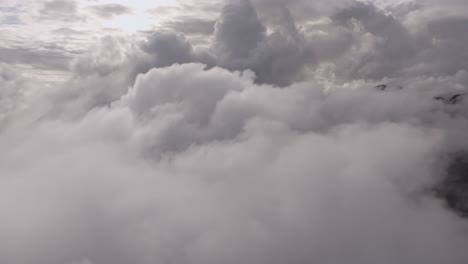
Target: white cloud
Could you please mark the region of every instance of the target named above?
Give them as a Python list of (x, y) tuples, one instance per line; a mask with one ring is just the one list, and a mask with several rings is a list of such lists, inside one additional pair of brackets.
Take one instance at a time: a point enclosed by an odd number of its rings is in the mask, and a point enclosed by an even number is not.
[[(130, 35), (111, 33), (83, 46), (70, 60), (70, 80), (55, 84), (22, 75), (12, 63), (0, 65), (0, 264), (77, 264), (178, 263), (182, 264), (277, 263), (434, 263), (465, 264), (467, 259), (467, 221), (447, 202), (450, 198), (437, 196), (434, 189), (442, 185), (456, 156), (465, 154), (468, 148), (468, 100), (463, 98), (468, 88), (463, 29), (466, 18), (460, 13), (433, 12), (444, 8), (432, 2), (421, 5), (393, 5), (336, 2), (278, 1), (255, 1), (235, 0), (221, 12), (212, 32), (184, 26), (203, 14), (218, 10), (218, 6), (205, 3), (180, 3), (178, 10), (191, 10), (177, 16), (177, 23), (166, 23), (164, 29)], [(148, 8), (149, 2), (96, 1), (93, 5), (112, 3), (126, 5), (137, 13)], [(448, 98), (458, 94), (462, 99), (454, 105), (434, 98)], [(28, 48), (35, 53), (44, 51), (37, 44)], [(29, 66), (43, 64), (28, 57)], [(447, 8), (454, 10), (461, 4), (454, 1)], [(83, 13), (82, 3), (75, 10)]]
[(451, 122), (450, 117), (427, 110), (432, 107), (439, 108), (426, 91), (401, 91), (381, 93), (372, 89), (341, 91), (324, 95), (319, 84), (307, 83), (281, 89), (253, 84), (251, 73), (232, 73), (219, 68), (204, 70), (203, 65), (190, 64), (152, 70), (139, 78), (127, 94), (109, 107), (97, 107), (78, 120), (43, 119), (32, 124), (26, 129), (12, 125), (1, 133), (0, 144), (4, 157), (0, 163), (2, 223), (0, 229), (5, 236), (0, 241), (5, 252), (0, 260), (10, 263), (66, 263), (87, 259), (93, 263), (152, 263), (156, 262), (199, 263), (276, 263), (293, 262), (374, 263), (380, 261), (407, 263), (464, 263), (467, 257), (464, 247), (468, 238), (463, 234), (464, 222), (443, 207), (443, 203), (423, 191), (437, 180), (442, 155), (456, 138), (448, 136), (465, 130), (466, 120), (455, 127), (437, 125)]

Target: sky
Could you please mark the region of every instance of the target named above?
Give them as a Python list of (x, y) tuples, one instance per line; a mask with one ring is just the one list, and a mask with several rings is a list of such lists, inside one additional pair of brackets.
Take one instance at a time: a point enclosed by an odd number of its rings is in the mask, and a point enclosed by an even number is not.
[(465, 264), (468, 260), (468, 199), (468, 136), (468, 2), (464, 0), (316, 0), (1, 0), (0, 5), (0, 264), (308, 264)]

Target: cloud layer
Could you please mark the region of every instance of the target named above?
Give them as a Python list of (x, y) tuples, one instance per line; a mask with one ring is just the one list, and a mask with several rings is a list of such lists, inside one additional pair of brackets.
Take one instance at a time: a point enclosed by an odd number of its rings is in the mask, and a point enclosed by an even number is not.
[[(468, 149), (468, 101), (464, 99), (468, 83), (467, 54), (465, 31), (468, 15), (463, 2), (452, 1), (443, 6), (432, 1), (391, 3), (335, 1), (264, 1), (233, 0), (220, 4), (198, 5), (199, 15), (178, 15), (155, 31), (138, 33), (131, 38), (116, 35), (104, 36), (87, 51), (74, 57), (69, 65), (70, 79), (54, 85), (23, 75), (9, 64), (0, 65), (0, 262), (11, 264), (125, 264), (176, 263), (180, 264), (279, 263), (440, 263), (461, 264), (467, 262), (468, 222), (435, 189), (444, 185), (455, 155), (464, 155)], [(95, 9), (102, 17), (132, 10), (113, 4), (111, 9)], [(50, 1), (61, 9), (73, 6), (73, 1)], [(203, 14), (218, 11), (217, 21), (209, 22)], [(185, 24), (199, 21), (202, 29)], [(449, 101), (454, 95), (458, 95), (455, 104)]]

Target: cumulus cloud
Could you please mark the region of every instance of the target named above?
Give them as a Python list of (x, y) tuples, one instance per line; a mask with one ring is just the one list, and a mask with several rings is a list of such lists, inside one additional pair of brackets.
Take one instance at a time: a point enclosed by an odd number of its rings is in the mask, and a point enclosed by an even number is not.
[(252, 4), (247, 0), (241, 0), (239, 1), (232, 1), (235, 3), (228, 3), (223, 9), (220, 18), (215, 26), (216, 29), (215, 34), (215, 50), (226, 58), (221, 58), (228, 60), (247, 58), (252, 50), (256, 48), (260, 42), (264, 39), (266, 29), (263, 24), (259, 21), (256, 11)]
[(282, 89), (254, 84), (254, 75), (251, 71), (233, 73), (220, 68), (206, 69), (202, 64), (187, 64), (152, 70), (140, 76), (124, 96), (107, 107), (96, 108), (78, 120), (44, 119), (29, 125), (29, 129), (12, 125), (2, 133), (0, 144), (7, 155), (1, 162), (2, 210), (3, 220), (0, 228), (9, 240), (2, 240), (2, 261), (9, 263), (148, 263), (240, 263), (328, 262), (367, 263), (382, 261), (405, 263), (464, 263), (467, 257), (464, 247), (468, 239), (464, 234), (465, 223), (426, 190), (440, 177), (444, 154), (468, 124), (465, 119), (454, 120), (423, 91), (400, 91), (381, 93), (371, 89), (338, 91), (325, 96), (321, 83), (296, 84)]
[(218, 64), (229, 69), (243, 70), (244, 69), (252, 69), (257, 75), (257, 81), (261, 83), (269, 83), (284, 86), (290, 84), (306, 63), (313, 63), (311, 48), (307, 48), (307, 42), (297, 30), (294, 20), (286, 6), (280, 7), (280, 19), (283, 26), (269, 34), (267, 34), (266, 26), (259, 20), (256, 9), (250, 1), (236, 1), (225, 6), (215, 27), (214, 40), (213, 48), (218, 57)]
[[(378, 2), (320, 1), (263, 1), (233, 0), (225, 3), (215, 22), (203, 22), (201, 26), (187, 27), (181, 15), (177, 24), (166, 23), (159, 29), (130, 36), (104, 36), (86, 52), (74, 58), (69, 65), (71, 79), (51, 86), (20, 72), (7, 63), (0, 66), (0, 263), (37, 264), (261, 263), (438, 263), (463, 264), (468, 260), (465, 186), (468, 120), (468, 71), (465, 60), (465, 17), (456, 9), (458, 2), (440, 8), (431, 1), (418, 4), (383, 4)], [(194, 35), (206, 37), (199, 42)]]
[(30, 48), (16, 47), (12, 48), (0, 47), (0, 55), (2, 56), (0, 60), (4, 63), (13, 64), (25, 64), (30, 65), (39, 69), (62, 70), (66, 70), (68, 66), (71, 59), (70, 55), (67, 51), (60, 48), (60, 47), (49, 46), (47, 47), (43, 47), (43, 50), (37, 50)]

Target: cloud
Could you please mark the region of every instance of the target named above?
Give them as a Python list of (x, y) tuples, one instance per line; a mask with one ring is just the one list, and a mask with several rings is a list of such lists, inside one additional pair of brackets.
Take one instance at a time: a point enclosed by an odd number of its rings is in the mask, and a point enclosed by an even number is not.
[[(462, 3), (454, 1), (443, 7), (432, 1), (416, 4), (383, 4), (378, 2), (233, 0), (225, 2), (216, 21), (206, 20), (206, 16), (180, 15), (149, 32), (102, 36), (86, 52), (60, 60), (43, 60), (54, 57), (54, 46), (36, 50), (5, 51), (7, 64), (0, 64), (0, 254), (0, 263), (23, 264), (75, 264), (178, 263), (182, 264), (239, 263), (409, 263), (465, 263), (468, 258), (463, 182), (454, 186), (466, 172), (457, 161), (465, 159), (468, 152), (468, 99), (462, 98), (453, 104), (435, 98), (447, 98), (468, 92), (468, 71), (465, 60), (465, 16), (454, 9)], [(50, 84), (19, 71), (12, 64), (60, 68), (69, 65), (70, 79), (62, 83)], [(72, 2), (50, 1), (43, 5), (62, 14), (77, 12)], [(211, 4), (198, 6), (199, 10), (218, 10)], [(58, 26), (62, 34), (75, 32)], [(197, 6), (190, 2), (181, 9)]]
[(63, 70), (67, 70), (69, 64), (71, 60), (71, 57), (67, 50), (63, 50), (59, 47), (49, 46), (42, 49), (43, 50), (32, 49), (34, 48), (13, 47), (9, 48), (5, 47), (0, 47), (0, 51), (1, 57), (0, 61), (11, 64), (26, 64), (41, 69)]
[(233, 60), (247, 58), (252, 50), (256, 48), (265, 37), (266, 29), (262, 23), (258, 19), (256, 11), (252, 4), (247, 0), (239, 0), (228, 4), (224, 7), (219, 20), (218, 20), (216, 25), (214, 50), (222, 56), (221, 60)]
[(431, 62), (434, 66), (429, 70), (440, 72), (447, 74), (454, 74), (461, 69), (468, 69), (468, 65), (466, 63), (467, 54), (464, 46), (461, 44), (467, 41), (465, 34), (460, 34), (468, 29), (467, 23), (468, 21), (468, 17), (449, 17), (433, 21), (427, 26), (430, 34), (433, 38), (433, 49), (424, 53), (421, 57)]
[(61, 20), (70, 21), (78, 19), (77, 14), (78, 10), (78, 6), (74, 0), (52, 0), (43, 3), (42, 7), (39, 11), (41, 18), (51, 20)]
[(100, 17), (106, 19), (110, 19), (116, 16), (132, 13), (131, 8), (128, 7), (123, 5), (117, 4), (104, 4), (102, 5), (96, 5), (88, 7), (92, 10), (93, 14), (94, 13)]
[(152, 263), (156, 262), (199, 263), (290, 263), (321, 262), (374, 263), (381, 260), (404, 263), (464, 263), (467, 257), (464, 246), (468, 239), (464, 234), (465, 223), (425, 190), (438, 180), (446, 147), (457, 140), (456, 134), (466, 130), (466, 119), (455, 119), (445, 114), (444, 106), (433, 101), (428, 90), (412, 89), (384, 92), (367, 89), (338, 90), (327, 95), (322, 92), (323, 84), (311, 82), (278, 89), (271, 86), (255, 84), (252, 71), (233, 72), (220, 68), (207, 69), (201, 64), (186, 64), (151, 70), (138, 78), (133, 86), (119, 99), (108, 106), (94, 108), (80, 119), (47, 118), (29, 124), (29, 130), (11, 123), (1, 134), (0, 145), (7, 156), (0, 162), (2, 223), (0, 229), (7, 239), (0, 239), (4, 252), (0, 260), (10, 263)]
[[(337, 60), (334, 64), (340, 66), (347, 65), (343, 73), (354, 79), (361, 78), (379, 79), (387, 77), (422, 74), (437, 76), (451, 75), (467, 66), (454, 57), (463, 58), (465, 49), (454, 44), (448, 49), (449, 43), (464, 43), (463, 37), (455, 32), (461, 28), (454, 26), (446, 29), (444, 35), (439, 34), (445, 23), (456, 23), (464, 18), (450, 16), (444, 17), (433, 16), (424, 26), (402, 23), (402, 17), (398, 18), (390, 13), (386, 13), (373, 4), (357, 3), (336, 13), (333, 18), (334, 22), (351, 30), (355, 36), (349, 47), (349, 51), (343, 60)], [(416, 11), (410, 9), (403, 17), (407, 16), (411, 18)], [(457, 40), (451, 41), (452, 36)]]
[(15, 103), (19, 96), (20, 92), (19, 86), (17, 82), (19, 78), (16, 73), (5, 64), (1, 63), (0, 66), (0, 84), (2, 88), (0, 95), (0, 131), (4, 124), (6, 118), (11, 110), (11, 109), (15, 107)]
[(166, 26), (174, 31), (185, 34), (192, 35), (206, 35), (210, 36), (214, 33), (215, 21), (203, 19), (195, 18), (180, 17), (176, 20), (167, 22), (165, 25)]

